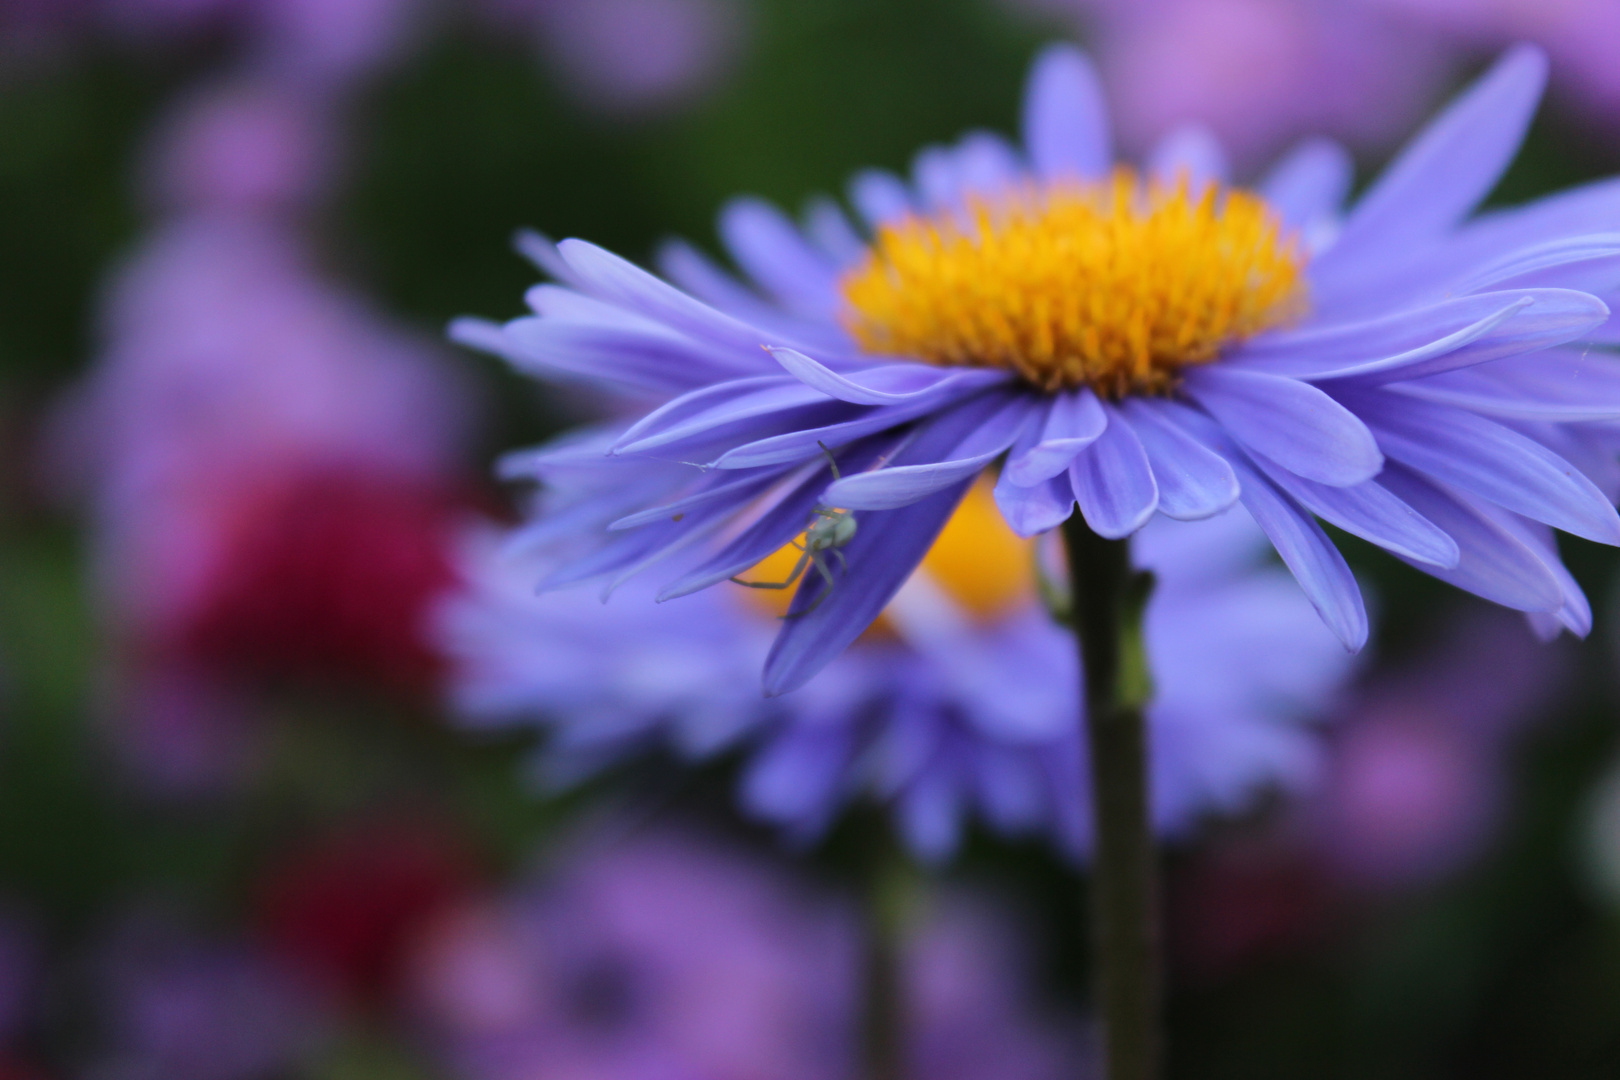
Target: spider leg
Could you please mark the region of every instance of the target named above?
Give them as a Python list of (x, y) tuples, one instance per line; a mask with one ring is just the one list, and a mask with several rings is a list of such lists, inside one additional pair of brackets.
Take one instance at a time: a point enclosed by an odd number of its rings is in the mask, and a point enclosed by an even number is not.
[(826, 457), (830, 468), (835, 480), (842, 480), (840, 471), (831, 451), (824, 442), (818, 440), (817, 443)]
[(839, 562), (842, 572), (847, 576), (849, 568), (847, 558), (839, 548), (831, 548), (831, 553)]
[(744, 580), (737, 576), (732, 576), (729, 580), (737, 584), (752, 588), (779, 590), (788, 588), (794, 585), (805, 571), (807, 565), (814, 557), (811, 552), (805, 550), (789, 574), (782, 582), (760, 582)]
[(812, 562), (815, 568), (826, 583), (826, 588), (803, 610), (782, 616), (783, 620), (801, 618), (808, 615), (817, 609), (831, 593), (836, 583), (823, 555), (817, 551), (812, 557)]

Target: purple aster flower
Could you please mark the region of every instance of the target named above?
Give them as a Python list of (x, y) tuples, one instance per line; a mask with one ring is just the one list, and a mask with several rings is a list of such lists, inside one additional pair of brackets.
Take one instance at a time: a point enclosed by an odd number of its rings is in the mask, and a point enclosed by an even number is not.
[[(578, 845), (527, 887), (457, 911), (424, 939), (414, 968), (419, 1029), (437, 1056), (467, 1080), (509, 1080), (539, 1076), (607, 1080), (663, 1080), (669, 1078), (829, 1080), (850, 1075), (859, 996), (859, 935), (851, 909), (765, 861), (683, 831), (667, 829)], [(1066, 1038), (1032, 1001), (1029, 975), (1005, 913), (976, 898), (943, 896), (909, 936), (902, 954), (910, 1056), (915, 1074), (940, 1079), (994, 1075), (1024, 1080), (1072, 1074)]]
[(849, 191), (865, 233), (829, 201), (813, 202), (801, 227), (759, 200), (736, 201), (721, 216), (721, 236), (751, 282), (745, 286), (684, 245), (665, 251), (667, 282), (581, 240), (528, 245), (556, 282), (530, 292), (535, 314), (503, 326), (463, 321), (456, 334), (530, 370), (630, 388), (669, 399), (623, 430), (580, 437), (516, 460), (510, 468), (559, 485), (539, 526), (589, 541), (547, 584), (626, 579), (686, 548), (707, 556), (661, 583), (663, 600), (725, 582), (833, 514), (856, 514), (859, 532), (823, 542), (821, 565), (806, 573), (763, 670), (768, 694), (798, 688), (857, 638), (900, 589), (975, 478), (1000, 462), (995, 499), (1016, 532), (1037, 535), (1078, 512), (1100, 537), (1128, 537), (1157, 514), (1197, 520), (1242, 501), (1338, 638), (1357, 650), (1369, 629), (1358, 584), (1318, 517), (1456, 586), (1584, 634), (1590, 606), (1557, 557), (1552, 529), (1620, 544), (1612, 426), (1620, 414), (1620, 368), (1602, 347), (1620, 337), (1604, 299), (1618, 287), (1620, 188), (1606, 181), (1513, 209), (1473, 215), (1514, 154), (1539, 99), (1547, 63), (1534, 47), (1514, 48), (1410, 144), (1347, 212), (1350, 161), (1330, 142), (1305, 142), (1250, 190), (1228, 186), (1220, 146), (1196, 128), (1172, 133), (1138, 173), (1113, 166), (1098, 78), (1080, 53), (1059, 46), (1036, 62), (1026, 100), (1022, 149), (982, 131), (918, 155), (910, 184), (883, 172), (860, 173)]
[[(966, 816), (979, 816), (1001, 834), (1045, 833), (1073, 855), (1090, 845), (1084, 742), (1074, 721), (1080, 707), (1080, 676), (1071, 634), (1051, 620), (1036, 595), (1031, 547), (1006, 528), (984, 482), (969, 493), (923, 562), (868, 634), (801, 689), (767, 701), (752, 678), (780, 624), (761, 591), (713, 589), (657, 607), (639, 586), (606, 605), (579, 591), (532, 596), (533, 563), (478, 550), (466, 575), (475, 585), (443, 614), (445, 647), (458, 661), (452, 683), (459, 710), (471, 725), (541, 724), (550, 734), (540, 773), (548, 784), (567, 784), (640, 750), (663, 745), (690, 759), (744, 746), (741, 798), (749, 811), (803, 840), (818, 835), (848, 800), (865, 796), (891, 803), (900, 833), (918, 856), (936, 860), (953, 852)], [(1282, 572), (1253, 567), (1265, 541), (1240, 509), (1194, 525), (1163, 521), (1143, 531), (1136, 557), (1160, 576), (1145, 624), (1157, 693), (1150, 708), (1157, 822), (1163, 831), (1183, 830), (1207, 812), (1233, 812), (1264, 786), (1297, 787), (1312, 775), (1317, 741), (1299, 721), (1331, 693), (1350, 661)]]

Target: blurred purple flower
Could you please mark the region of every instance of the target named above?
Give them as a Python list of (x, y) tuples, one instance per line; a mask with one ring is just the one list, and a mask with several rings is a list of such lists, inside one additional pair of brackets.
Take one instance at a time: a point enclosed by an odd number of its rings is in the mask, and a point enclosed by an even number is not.
[(1536, 716), (1560, 681), (1568, 657), (1537, 642), (1519, 620), (1493, 610), (1473, 607), (1453, 623), (1442, 644), (1404, 671), (1372, 683), (1335, 732), (1318, 810), (1329, 861), (1353, 880), (1376, 888), (1423, 884), (1453, 872), (1477, 856), (1493, 836), (1505, 812), (1510, 780), (1509, 751), (1515, 734)]
[(96, 0), (0, 0), (0, 80), (32, 76), (49, 70), (70, 51), (71, 47), (92, 21)]
[[(552, 784), (567, 784), (637, 752), (662, 744), (696, 759), (743, 743), (748, 757), (740, 795), (748, 810), (802, 840), (819, 836), (849, 800), (869, 796), (892, 806), (900, 834), (921, 858), (940, 859), (953, 853), (970, 812), (1004, 835), (1045, 834), (1072, 855), (1088, 847), (1089, 818), (1073, 638), (1040, 607), (1032, 580), (1032, 552), (1003, 527), (986, 489), (975, 489), (924, 564), (882, 614), (882, 623), (803, 689), (770, 700), (761, 696), (755, 672), (779, 623), (753, 593), (728, 585), (657, 605), (634, 583), (618, 603), (603, 605), (593, 591), (532, 595), (533, 563), (476, 553), (467, 574), (474, 590), (446, 606), (444, 645), (458, 665), (451, 686), (470, 725), (541, 724), (550, 735), (540, 772)], [(1300, 720), (1323, 705), (1352, 663), (1281, 571), (1254, 567), (1265, 539), (1239, 510), (1204, 523), (1158, 523), (1143, 532), (1136, 557), (1160, 576), (1145, 627), (1157, 690), (1153, 704), (1155, 818), (1164, 831), (1186, 830), (1205, 813), (1234, 813), (1267, 786), (1299, 787), (1312, 775), (1316, 741)], [(532, 540), (530, 530), (517, 531), (514, 548)]]
[(104, 1043), (94, 1075), (105, 1080), (263, 1080), (288, 1074), (320, 1045), (321, 1020), (305, 990), (261, 954), (243, 943), (211, 940), (190, 933), (168, 918), (147, 911), (132, 916), (113, 935), (99, 959), (100, 1012)]
[(1620, 46), (1620, 5), (1608, 0), (1362, 0), (1368, 5), (1397, 15), (1424, 33), (1439, 33), (1452, 48), (1485, 55), (1510, 42), (1528, 40), (1544, 46), (1552, 60), (1553, 88), (1589, 117), (1620, 127), (1620, 66), (1614, 62)]
[(1255, 165), (1302, 135), (1330, 135), (1362, 148), (1384, 149), (1411, 127), (1435, 99), (1449, 75), (1448, 51), (1437, 47), (1437, 37), (1362, 0), (1022, 0), (1026, 4), (1071, 19), (1086, 31), (1109, 83), (1121, 139), (1129, 151), (1144, 152), (1164, 134), (1188, 122), (1208, 125), (1241, 165)]
[(145, 184), (151, 201), (164, 210), (260, 213), (304, 209), (317, 203), (329, 192), (337, 168), (332, 110), (319, 98), (262, 79), (208, 87), (173, 108), (149, 148)]
[(567, 88), (585, 105), (608, 114), (642, 114), (666, 111), (689, 104), (716, 86), (737, 59), (746, 30), (744, 5), (737, 0), (482, 0), (496, 24), (515, 25), (534, 35), (539, 49)]
[[(665, 829), (604, 843), (599, 839), (572, 851), (534, 889), (460, 912), (427, 939), (418, 960), (418, 1007), (430, 1037), (456, 1074), (471, 1080), (518, 1080), (539, 1075), (564, 1080), (755, 1080), (831, 1080), (849, 1075), (859, 1005), (857, 935), (850, 912), (769, 865), (708, 840)], [(1066, 1073), (1065, 1042), (1033, 1008), (1004, 924), (985, 912), (944, 906), (907, 946), (904, 983), (911, 1026), (909, 1046), (916, 1073), (937, 1080), (990, 1076), (1032, 1080)]]

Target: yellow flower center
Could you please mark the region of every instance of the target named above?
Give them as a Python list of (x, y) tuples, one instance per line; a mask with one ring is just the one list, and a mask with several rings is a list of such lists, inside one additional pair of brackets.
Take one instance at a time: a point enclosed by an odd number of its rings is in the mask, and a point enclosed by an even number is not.
[(1106, 182), (1065, 184), (1015, 192), (997, 201), (973, 199), (965, 211), (910, 217), (880, 229), (864, 260), (842, 279), (846, 326), (865, 350), (908, 356), (939, 365), (1006, 368), (1047, 392), (1087, 385), (1106, 398), (1170, 392), (1186, 367), (1209, 362), (1235, 342), (1294, 319), (1305, 311), (1304, 253), (1261, 197), (1243, 190), (1143, 182), (1124, 168)]
[[(1033, 542), (1016, 536), (1005, 522), (993, 500), (991, 482), (984, 476), (971, 488), (915, 572), (924, 574), (968, 615), (981, 623), (995, 620), (1035, 597)], [(780, 549), (741, 576), (750, 581), (783, 582), (802, 556), (800, 549), (790, 544)], [(795, 589), (775, 590), (747, 589), (748, 595), (776, 616), (785, 615)], [(829, 555), (829, 567), (842, 588), (842, 570)], [(807, 577), (818, 574), (813, 567), (804, 571)], [(880, 615), (876, 628), (887, 629)]]

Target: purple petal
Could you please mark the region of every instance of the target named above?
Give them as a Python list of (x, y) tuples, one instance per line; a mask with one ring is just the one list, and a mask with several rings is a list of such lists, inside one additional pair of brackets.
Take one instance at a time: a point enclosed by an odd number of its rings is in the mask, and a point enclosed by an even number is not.
[(1392, 463), (1381, 477), (1381, 483), (1452, 537), (1459, 549), (1458, 565), (1448, 569), (1425, 565), (1418, 567), (1436, 578), (1497, 603), (1522, 611), (1556, 611), (1564, 601), (1558, 581), (1530, 547), (1468, 502), (1399, 465)]
[(850, 201), (872, 230), (911, 214), (913, 207), (908, 189), (900, 179), (892, 174), (881, 170), (869, 169), (859, 173), (851, 180), (849, 188)]
[(693, 391), (671, 401), (650, 413), (625, 432), (613, 450), (619, 454), (641, 453), (656, 448), (666, 448), (679, 442), (708, 435), (718, 429), (742, 421), (757, 422), (803, 406), (832, 404), (818, 392), (787, 376), (765, 376), (730, 381)]
[(1370, 431), (1352, 412), (1320, 390), (1299, 380), (1234, 368), (1208, 367), (1192, 371), (1186, 379), (1187, 390), (1237, 442), (1307, 479), (1334, 486), (1348, 486), (1369, 480), (1382, 468), (1383, 457)]
[(1230, 507), (1239, 498), (1240, 488), (1235, 474), (1228, 460), (1197, 441), (1174, 422), (1176, 405), (1131, 399), (1120, 403), (1118, 409), (1125, 414), (1147, 453), (1159, 492), (1158, 510), (1169, 517), (1184, 520), (1196, 520), (1214, 515)]
[(907, 505), (978, 474), (1016, 439), (1035, 415), (1031, 400), (1021, 395), (1009, 400), (989, 395), (932, 421), (937, 427), (951, 427), (967, 435), (948, 452), (954, 456), (945, 460), (891, 466), (843, 477), (828, 488), (824, 500), (830, 505), (859, 510), (892, 510)]
[(1592, 610), (1587, 597), (1562, 562), (1558, 551), (1555, 534), (1548, 527), (1492, 507), (1483, 507), (1481, 511), (1492, 517), (1495, 522), (1523, 541), (1536, 555), (1558, 583), (1563, 602), (1556, 614), (1559, 623), (1576, 635), (1583, 638), (1590, 633), (1592, 626)]
[[(870, 625), (923, 558), (971, 483), (968, 479), (901, 509), (862, 513), (857, 534), (843, 550), (849, 567), (830, 591), (818, 574), (808, 574), (795, 596), (782, 631), (774, 643), (765, 666), (764, 683), (767, 694), (774, 696), (800, 687), (836, 657)], [(896, 465), (927, 463), (950, 453), (962, 441), (959, 429), (935, 421), (925, 426), (894, 458)]]
[(941, 146), (927, 146), (914, 156), (912, 168), (912, 180), (919, 202), (926, 208), (939, 211), (957, 205), (962, 195), (961, 180), (955, 157), (948, 148)]
[(1027, 487), (1063, 473), (1081, 452), (1102, 434), (1108, 424), (1108, 414), (1090, 388), (1064, 392), (1052, 398), (1043, 429), (1034, 445), (1011, 456), (1005, 471), (1013, 483)]
[(1070, 467), (1069, 476), (1078, 505), (1087, 523), (1099, 536), (1115, 539), (1130, 535), (1146, 523), (1158, 505), (1158, 490), (1147, 454), (1130, 425), (1109, 407), (1109, 423), (1103, 432)]
[(1188, 124), (1177, 128), (1164, 137), (1153, 150), (1148, 163), (1148, 172), (1155, 180), (1173, 184), (1185, 177), (1196, 188), (1209, 183), (1224, 183), (1229, 175), (1229, 166), (1219, 141), (1209, 129), (1199, 124)]
[(1466, 217), (1491, 190), (1516, 153), (1540, 99), (1546, 78), (1547, 62), (1543, 53), (1532, 45), (1514, 47), (1409, 144), (1360, 199), (1347, 220), (1338, 244), (1325, 256), (1317, 269), (1339, 273), (1361, 258), (1387, 259), (1386, 248), (1440, 235)]
[(1251, 344), (1230, 358), (1229, 366), (1316, 381), (1338, 378), (1416, 378), (1573, 340), (1607, 315), (1607, 308), (1594, 297), (1574, 291), (1527, 289), (1462, 296), (1377, 319), (1294, 333), (1272, 335)]
[(1353, 180), (1354, 166), (1349, 153), (1339, 144), (1328, 139), (1312, 138), (1295, 147), (1273, 168), (1259, 186), (1267, 203), (1279, 213), (1285, 222), (1297, 227), (1330, 218), (1337, 213), (1349, 191)]
[(722, 350), (705, 348), (691, 339), (660, 328), (644, 329), (634, 326), (606, 326), (549, 318), (530, 317), (514, 320), (504, 327), (504, 346), (500, 354), (520, 370), (551, 378), (588, 379), (668, 395), (720, 380), (736, 378), (743, 370)]
[(1380, 400), (1369, 395), (1362, 410), (1388, 455), (1440, 481), (1567, 532), (1603, 543), (1620, 544), (1620, 518), (1600, 490), (1584, 475), (1559, 456), (1533, 440), (1489, 419), (1458, 409), (1387, 395)]
[(1459, 557), (1458, 545), (1440, 529), (1374, 480), (1347, 487), (1331, 487), (1300, 478), (1270, 464), (1262, 457), (1253, 461), (1279, 488), (1305, 508), (1324, 520), (1407, 559), (1447, 568), (1456, 567)]
[[(779, 344), (799, 344), (822, 351), (848, 352), (852, 344), (843, 329), (829, 322), (795, 315), (776, 305), (766, 301), (691, 245), (677, 239), (665, 242), (658, 251), (657, 260), (661, 272), (682, 289), (718, 310), (753, 326)], [(757, 347), (744, 352), (750, 360), (757, 359)]]
[[(777, 551), (805, 529), (813, 509), (821, 503), (833, 473), (823, 465), (805, 475), (756, 521), (713, 556), (667, 585), (657, 596), (659, 603), (710, 587), (754, 566)], [(845, 455), (844, 466), (851, 468), (864, 468), (877, 455), (877, 448), (869, 446)], [(745, 503), (733, 499), (733, 511), (742, 509)]]
[(792, 377), (829, 397), (858, 405), (902, 405), (952, 397), (967, 389), (985, 388), (1010, 381), (1008, 373), (994, 369), (952, 369), (913, 363), (875, 365), (846, 376), (795, 350), (772, 347), (769, 352)]
[(764, 475), (746, 474), (739, 477), (728, 477), (722, 482), (710, 484), (700, 491), (675, 501), (627, 515), (611, 522), (608, 526), (609, 531), (622, 531), (641, 527), (664, 519), (675, 520), (681, 518), (689, 511), (718, 499), (733, 500), (741, 505), (750, 502), (780, 478), (780, 472), (773, 471)]
[(1005, 193), (1023, 179), (1024, 171), (1014, 150), (1002, 137), (988, 132), (971, 132), (960, 141), (954, 151), (960, 190), (959, 197), (972, 195), (993, 196)]
[(994, 498), (1002, 514), (1014, 532), (1023, 537), (1034, 536), (1059, 526), (1070, 517), (1075, 507), (1075, 500), (1071, 483), (1066, 475), (1039, 482), (1033, 486), (1021, 486), (1013, 484), (1004, 472), (994, 488)]
[(554, 280), (578, 288), (580, 284), (571, 268), (559, 252), (555, 243), (550, 237), (536, 230), (526, 229), (519, 231), (513, 238), (513, 245), (518, 253)]
[(803, 214), (805, 235), (840, 268), (855, 264), (866, 251), (867, 246), (837, 203), (823, 196), (811, 199), (806, 206)]
[(1486, 290), (1507, 291), (1519, 288), (1546, 288), (1569, 289), (1601, 296), (1611, 294), (1620, 288), (1620, 234), (1608, 232), (1571, 238), (1564, 238), (1523, 248), (1477, 271), (1452, 287), (1455, 292), (1463, 294)]
[(792, 221), (777, 208), (759, 198), (734, 199), (723, 208), (719, 222), (719, 233), (728, 251), (745, 272), (778, 300), (795, 310), (823, 314), (834, 312), (840, 302), (834, 265), (806, 241)]
[(741, 781), (740, 801), (752, 814), (781, 823), (797, 823), (817, 830), (830, 819), (841, 797), (841, 789), (854, 749), (849, 728), (837, 725), (798, 726), (781, 734), (769, 746), (754, 755)]
[(959, 845), (961, 822), (961, 794), (954, 770), (947, 772), (940, 762), (923, 772), (901, 797), (897, 807), (900, 829), (909, 850), (922, 862), (931, 864), (938, 863), (949, 857)]
[(1255, 470), (1240, 462), (1233, 462), (1242, 487), (1241, 500), (1302, 587), (1306, 595), (1333, 633), (1352, 651), (1359, 651), (1366, 642), (1369, 626), (1360, 590), (1347, 564), (1319, 525)]
[(1033, 64), (1025, 90), (1022, 129), (1025, 146), (1034, 171), (1046, 179), (1099, 177), (1106, 174), (1112, 165), (1111, 137), (1102, 83), (1086, 55), (1070, 45), (1054, 45), (1043, 50)]
[(1568, 349), (1553, 349), (1391, 386), (1390, 391), (1501, 418), (1558, 422), (1620, 420), (1620, 359), (1609, 353), (1578, 352)]
[(741, 349), (755, 348), (768, 343), (758, 330), (710, 307), (608, 251), (582, 240), (569, 239), (557, 246), (584, 289), (599, 297), (617, 302), (642, 315), (699, 338)]

